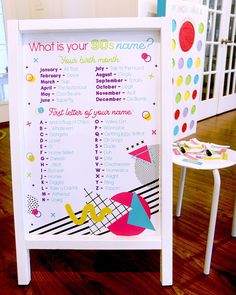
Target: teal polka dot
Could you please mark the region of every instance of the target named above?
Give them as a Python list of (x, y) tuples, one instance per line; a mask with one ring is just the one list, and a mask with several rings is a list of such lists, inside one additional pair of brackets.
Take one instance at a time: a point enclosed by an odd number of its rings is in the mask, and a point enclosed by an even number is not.
[(175, 20), (173, 18), (172, 23), (172, 32), (175, 32), (177, 25)]
[(44, 108), (43, 107), (39, 107), (38, 109), (38, 113), (43, 113), (44, 112)]
[(192, 67), (193, 62), (192, 58), (188, 58), (187, 63), (187, 67), (190, 68)]
[(176, 136), (179, 132), (179, 126), (177, 124), (174, 128), (174, 136)]
[(197, 73), (194, 77), (194, 84), (197, 84), (199, 80), (199, 75)]

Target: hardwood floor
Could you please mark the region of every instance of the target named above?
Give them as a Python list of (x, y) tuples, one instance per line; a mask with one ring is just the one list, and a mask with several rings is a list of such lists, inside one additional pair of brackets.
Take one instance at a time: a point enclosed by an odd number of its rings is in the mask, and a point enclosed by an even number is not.
[[(180, 218), (173, 217), (174, 223), (174, 251), (173, 255), (174, 261), (174, 284), (170, 287), (161, 287), (159, 267), (160, 262), (159, 251), (85, 251), (31, 250), (32, 279), (29, 286), (18, 286), (17, 282), (12, 200), (9, 142), (9, 128), (2, 124), (0, 129), (6, 132), (6, 136), (0, 141), (0, 294), (56, 294), (60, 295), (75, 294), (81, 295), (92, 294), (141, 294), (151, 295), (156, 294), (195, 294), (199, 295), (212, 294), (222, 294), (227, 295), (236, 294), (236, 239), (231, 237), (232, 218), (234, 202), (236, 195), (236, 166), (221, 170), (221, 191), (215, 237), (214, 248), (211, 266), (211, 272), (209, 276), (202, 274), (203, 267), (213, 184), (212, 172), (191, 170), (187, 172), (186, 182), (182, 214)], [(200, 140), (230, 145), (232, 149), (236, 150), (236, 110), (203, 121), (198, 124), (197, 136)], [(180, 167), (174, 166), (174, 211), (176, 204)]]

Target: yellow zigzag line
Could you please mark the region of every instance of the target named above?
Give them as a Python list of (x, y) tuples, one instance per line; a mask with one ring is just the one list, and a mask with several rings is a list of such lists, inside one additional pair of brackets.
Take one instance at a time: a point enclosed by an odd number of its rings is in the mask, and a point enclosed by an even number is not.
[(96, 213), (95, 208), (93, 204), (86, 204), (83, 209), (82, 212), (81, 217), (78, 219), (74, 213), (70, 204), (66, 204), (65, 207), (66, 210), (68, 214), (71, 219), (76, 225), (80, 225), (84, 223), (86, 220), (88, 214), (90, 211), (90, 216), (93, 221), (96, 222), (100, 222), (104, 219), (106, 214), (111, 214), (113, 210), (108, 207), (105, 207), (101, 210), (99, 214), (97, 216)]

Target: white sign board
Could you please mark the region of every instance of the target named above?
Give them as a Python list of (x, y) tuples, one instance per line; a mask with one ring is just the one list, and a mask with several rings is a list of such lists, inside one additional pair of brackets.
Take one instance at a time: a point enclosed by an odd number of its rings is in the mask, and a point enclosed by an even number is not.
[(10, 21), (9, 32), (12, 37), (9, 43), (9, 55), (11, 134), (13, 184), (15, 223), (18, 264), (18, 276), (19, 284), (26, 284), (30, 282), (29, 263), (29, 249), (41, 248), (56, 249), (160, 249), (162, 253), (162, 284), (167, 285), (172, 283), (171, 243), (172, 239), (171, 178), (171, 128), (169, 127), (171, 87), (170, 60), (169, 50), (170, 44), (168, 21), (155, 19), (82, 19), (84, 20)]

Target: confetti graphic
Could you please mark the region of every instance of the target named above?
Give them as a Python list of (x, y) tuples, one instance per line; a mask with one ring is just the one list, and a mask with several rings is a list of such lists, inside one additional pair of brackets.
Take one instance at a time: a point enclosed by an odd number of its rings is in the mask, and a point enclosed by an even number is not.
[[(93, 220), (86, 220), (82, 225), (78, 225), (74, 224), (70, 217), (67, 215), (64, 217), (36, 228), (30, 230), (29, 233), (34, 234), (36, 233), (42, 235), (48, 234), (59, 235), (63, 234), (72, 235), (78, 234), (81, 235), (102, 235), (106, 234), (110, 232), (108, 226), (116, 221), (123, 216), (127, 214), (131, 210), (125, 204), (121, 204), (107, 199), (103, 200), (100, 195), (95, 193), (94, 197), (92, 192), (85, 190), (86, 193), (85, 198), (87, 199), (87, 203), (93, 204), (96, 212), (100, 212), (104, 206), (108, 207), (112, 210), (112, 214), (106, 215), (102, 222), (93, 222)], [(151, 216), (159, 213), (159, 209), (160, 205), (159, 200), (159, 179), (147, 183), (139, 187), (132, 189), (130, 193), (134, 192), (142, 197), (147, 203), (149, 207)], [(81, 218), (82, 210), (73, 213), (78, 217), (76, 218)]]
[(39, 205), (39, 203), (38, 199), (30, 195), (28, 195), (27, 198), (27, 207), (28, 211), (26, 211), (30, 214), (32, 214), (36, 217), (41, 217), (42, 214), (41, 213), (38, 209)]
[(103, 221), (103, 220), (107, 214), (111, 214), (112, 212), (111, 208), (105, 207), (103, 209), (102, 208), (99, 214), (96, 214), (95, 209), (96, 208), (92, 205), (94, 204), (89, 204), (85, 205), (83, 209), (82, 208), (82, 213), (80, 218), (77, 218), (75, 214), (72, 209), (70, 204), (66, 204), (65, 207), (66, 210), (73, 223), (78, 224), (76, 225), (84, 224), (89, 213), (90, 213), (90, 218), (95, 222), (99, 222)]

